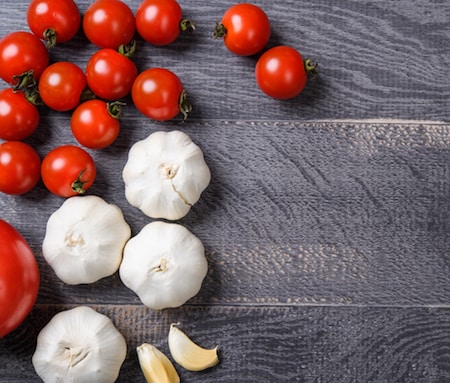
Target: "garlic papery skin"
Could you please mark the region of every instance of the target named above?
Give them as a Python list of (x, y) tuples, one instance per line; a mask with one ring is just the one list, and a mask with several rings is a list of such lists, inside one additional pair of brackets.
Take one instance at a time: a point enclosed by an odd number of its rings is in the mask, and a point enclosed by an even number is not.
[(65, 382), (88, 383), (112, 383), (116, 381), (119, 375), (120, 369), (125, 359), (127, 350), (125, 339), (108, 317), (87, 306), (81, 306), (56, 314), (38, 334), (36, 349), (32, 357), (32, 362), (36, 372), (45, 383), (61, 383)]
[(210, 349), (203, 348), (194, 342), (181, 330), (174, 324), (172, 324), (168, 336), (168, 343), (170, 352), (173, 358), (179, 365), (188, 370), (193, 371), (200, 371), (215, 366), (219, 361), (217, 351), (217, 347)]
[(156, 221), (146, 225), (137, 235), (129, 240), (124, 249), (123, 260), (119, 269), (119, 275), (123, 283), (137, 294), (141, 301), (149, 308), (156, 309), (179, 307), (199, 292), (203, 281), (207, 273), (208, 267), (203, 244), (201, 240), (180, 224)]
[(176, 370), (172, 363), (164, 353), (151, 344), (145, 343), (137, 347), (137, 353), (140, 366), (147, 383), (179, 383), (180, 379)]
[(125, 192), (126, 198), (131, 205), (140, 209), (143, 213), (152, 218), (162, 218), (170, 220), (177, 220), (185, 216), (191, 208), (199, 199), (202, 193), (210, 183), (211, 173), (205, 161), (202, 150), (196, 145), (186, 133), (176, 130), (170, 132), (160, 131), (153, 133), (145, 139), (137, 142), (130, 149), (127, 162), (122, 173), (125, 186)]
[(58, 277), (64, 282), (71, 285), (92, 283), (116, 272), (120, 265), (125, 244), (131, 236), (131, 230), (124, 218), (122, 211), (116, 205), (110, 204), (99, 197), (92, 195), (88, 196), (76, 196), (68, 198), (50, 217), (48, 221), (42, 247), (44, 257), (53, 269)]

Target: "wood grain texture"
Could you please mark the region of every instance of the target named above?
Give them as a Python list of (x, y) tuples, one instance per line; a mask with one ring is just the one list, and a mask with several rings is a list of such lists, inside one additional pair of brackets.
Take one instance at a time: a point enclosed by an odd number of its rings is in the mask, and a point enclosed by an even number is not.
[[(141, 324), (147, 315), (155, 323), (175, 321), (190, 323), (221, 316), (224, 323), (207, 323), (200, 333), (226, 336), (221, 342), (239, 360), (233, 345), (236, 328), (227, 333), (227, 326), (247, 326), (247, 344), (257, 348), (249, 356), (248, 365), (222, 365), (199, 379), (225, 381), (235, 371), (232, 381), (240, 381), (238, 374), (255, 383), (263, 378), (275, 382), (285, 381), (282, 373), (290, 368), (296, 381), (343, 382), (359, 381), (364, 376), (374, 376), (373, 381), (441, 381), (436, 378), (447, 371), (445, 346), (439, 343), (444, 335), (422, 339), (422, 322), (428, 323), (431, 309), (421, 307), (437, 306), (445, 314), (450, 286), (448, 275), (448, 187), (450, 126), (439, 124), (394, 124), (214, 121), (191, 124), (189, 132), (204, 148), (214, 178), (201, 200), (181, 222), (202, 239), (208, 252), (209, 272), (200, 294), (188, 302), (195, 305), (163, 313), (155, 313), (142, 307), (136, 296), (123, 286), (117, 274), (91, 285), (68, 286), (59, 281), (42, 257), (40, 246), (49, 214), (62, 203), (62, 199), (48, 195), (42, 185), (25, 198), (5, 197), (0, 200), (0, 207), (5, 217), (27, 235), (37, 255), (43, 278), (36, 313), (28, 321), (38, 329), (64, 304), (82, 304), (95, 305), (112, 315), (133, 348), (151, 328), (132, 329), (135, 323)], [(282, 344), (294, 360), (313, 357), (290, 345), (292, 333), (324, 331), (318, 323), (295, 322), (298, 315), (313, 315), (316, 321), (324, 317), (338, 321), (340, 341), (333, 337), (315, 347), (325, 360), (310, 359), (315, 372), (302, 371), (295, 362), (288, 368), (277, 369), (284, 357), (271, 363), (271, 357), (261, 352), (274, 349), (273, 342)], [(150, 220), (127, 204), (123, 196), (123, 185), (114, 178), (126, 160), (125, 149), (122, 156), (98, 153), (101, 178), (91, 191), (120, 206), (135, 234)], [(373, 316), (394, 312), (396, 318), (386, 319), (360, 342), (375, 342), (383, 325), (394, 334), (403, 330), (411, 339), (396, 338), (400, 345), (386, 344), (388, 337), (380, 340), (382, 350), (394, 353), (399, 360), (384, 360), (373, 366), (365, 366), (374, 356), (367, 354), (373, 352), (381, 358), (381, 350), (358, 351), (345, 345), (338, 351), (334, 342), (347, 342), (355, 336), (348, 312), (356, 313), (358, 326), (372, 326)], [(416, 352), (420, 362), (405, 364), (402, 345), (411, 353), (410, 341), (426, 350)], [(429, 352), (443, 354), (443, 371), (436, 371), (435, 361), (424, 356)], [(412, 330), (393, 328), (390, 322), (396, 320), (399, 327), (406, 313)], [(138, 379), (137, 372), (124, 366), (124, 381)], [(138, 128), (130, 133), (133, 141), (149, 133)], [(347, 371), (338, 368), (337, 355), (349, 365)], [(33, 331), (22, 330), (32, 345)], [(136, 361), (131, 354), (126, 362), (136, 367)], [(269, 363), (266, 370), (255, 372), (262, 363)], [(391, 370), (378, 370), (389, 361)], [(309, 308), (310, 304), (327, 305), (322, 308)], [(43, 195), (44, 207), (35, 203)], [(285, 313), (293, 322), (286, 323)], [(268, 315), (272, 324), (264, 322)]]
[[(207, 347), (219, 347), (220, 364), (216, 367), (202, 372), (189, 372), (176, 365), (182, 382), (287, 382), (321, 383), (336, 382), (373, 382), (382, 383), (401, 382), (416, 383), (445, 382), (450, 379), (450, 366), (448, 355), (450, 344), (449, 309), (421, 308), (287, 306), (279, 307), (251, 307), (242, 305), (237, 307), (202, 307), (186, 306), (180, 309), (157, 313), (139, 306), (94, 306), (95, 309), (109, 316), (127, 339), (128, 351), (119, 381), (128, 382), (145, 382), (139, 369), (135, 348), (143, 342), (151, 342), (170, 357), (167, 342), (167, 335), (170, 323), (177, 322), (196, 342)], [(67, 309), (73, 306), (42, 306), (38, 305), (13, 340), (6, 340), (3, 344), (4, 355), (0, 367), (1, 381), (5, 383), (22, 382), (38, 382), (30, 364), (30, 358), (34, 351), (34, 339), (39, 329), (58, 311)]]
[[(321, 75), (315, 83), (311, 83), (303, 94), (291, 101), (281, 102), (264, 97), (254, 82), (254, 67), (257, 57), (237, 57), (227, 51), (220, 40), (214, 40), (212, 34), (213, 27), (233, 1), (210, 2), (206, 1), (193, 2), (181, 0), (185, 15), (197, 23), (196, 33), (183, 35), (176, 43), (168, 47), (151, 47), (139, 40), (139, 48), (135, 58), (139, 69), (155, 66), (164, 66), (179, 74), (189, 93), (194, 107), (192, 119), (264, 119), (291, 120), (366, 118), (391, 118), (450, 121), (450, 4), (446, 1), (421, 0), (413, 2), (406, 0), (392, 2), (343, 0), (307, 2), (303, 0), (285, 0), (276, 2), (261, 0), (257, 2), (266, 12), (271, 20), (272, 34), (268, 47), (283, 44), (291, 45), (300, 50), (305, 57), (313, 57), (319, 62)], [(74, 60), (83, 68), (94, 49), (80, 33), (77, 39), (52, 51), (52, 60)], [(3, 31), (27, 28), (24, 14), (28, 1), (21, 0), (11, 6), (3, 5), (0, 17)], [(80, 9), (83, 13), (91, 2), (86, 0), (77, 0)], [(126, 1), (134, 11), (138, 8), (138, 0)]]
[[(47, 219), (64, 201), (48, 192), (42, 183), (23, 197), (0, 195), (0, 215), (23, 233), (36, 255), (43, 279), (36, 307), (21, 327), (0, 341), (0, 383), (39, 382), (30, 361), (38, 332), (56, 312), (78, 305), (88, 305), (109, 316), (127, 339), (128, 353), (118, 382), (143, 382), (134, 347), (147, 340), (167, 351), (166, 336), (170, 323), (177, 322), (201, 345), (220, 347), (221, 365), (200, 374), (179, 370), (183, 382), (244, 382), (379, 383), (404, 382), (444, 383), (450, 381), (449, 251), (450, 129), (450, 2), (433, 0), (387, 2), (383, 0), (296, 1), (257, 1), (270, 17), (273, 29), (269, 46), (288, 44), (320, 62), (321, 76), (298, 97), (285, 103), (267, 98), (255, 86), (253, 71), (257, 57), (235, 57), (212, 37), (212, 28), (232, 2), (180, 1), (186, 16), (197, 22), (197, 30), (165, 48), (152, 47), (140, 41), (135, 59), (138, 67), (165, 66), (180, 75), (195, 109), (189, 119), (160, 123), (143, 118), (128, 101), (119, 138), (111, 148), (91, 152), (98, 166), (98, 178), (89, 192), (121, 207), (134, 235), (151, 220), (126, 202), (121, 174), (131, 145), (155, 131), (178, 129), (187, 132), (202, 149), (213, 176), (211, 184), (188, 215), (179, 221), (203, 240), (210, 269), (199, 294), (181, 308), (157, 312), (144, 308), (137, 297), (122, 284), (117, 274), (91, 285), (69, 286), (58, 280), (40, 252)], [(70, 113), (56, 113), (41, 107), (41, 123), (36, 133), (26, 140), (43, 156), (57, 144), (76, 143), (70, 132)], [(52, 61), (72, 60), (83, 68), (95, 49), (80, 33), (75, 40), (51, 50)], [(27, 28), (25, 14), (29, 1), (21, 0), (13, 4), (0, 4), (0, 34)], [(92, 1), (77, 0), (82, 13)], [(135, 11), (140, 0), (125, 1)]]
[[(395, 124), (216, 121), (180, 125), (203, 149), (212, 173), (212, 182), (198, 203), (181, 222), (201, 238), (206, 247), (210, 270), (201, 294), (193, 300), (197, 303), (308, 303), (397, 305), (446, 304), (450, 289), (448, 248), (449, 210), (448, 203), (450, 126), (442, 124)], [(49, 215), (62, 205), (63, 199), (49, 195), (42, 184), (25, 197), (2, 196), (0, 207), (4, 217), (28, 236), (48, 282), (41, 289), (40, 302), (76, 302), (86, 300), (99, 303), (139, 303), (138, 299), (124, 287), (117, 276), (100, 281), (95, 285), (98, 295), (88, 296), (92, 286), (67, 287), (59, 281), (43, 259), (40, 247)], [(119, 144), (105, 152), (95, 152), (100, 176), (90, 192), (119, 205), (135, 235), (150, 219), (125, 200), (121, 171), (127, 159), (126, 147)], [(139, 128), (139, 120), (126, 120), (130, 126), (125, 142), (133, 142), (148, 135), (152, 130)], [(69, 121), (61, 119), (56, 122), (56, 136), (63, 135)], [(38, 146), (45, 152), (48, 144)]]

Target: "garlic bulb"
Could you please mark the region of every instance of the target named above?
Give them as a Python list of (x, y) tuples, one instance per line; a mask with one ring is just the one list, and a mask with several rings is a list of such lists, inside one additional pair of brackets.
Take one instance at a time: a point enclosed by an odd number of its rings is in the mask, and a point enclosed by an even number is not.
[(137, 347), (137, 353), (140, 366), (145, 378), (148, 383), (179, 383), (180, 379), (176, 369), (166, 355), (154, 346), (148, 343), (144, 343)]
[(194, 342), (181, 330), (174, 324), (171, 325), (168, 337), (168, 343), (170, 352), (174, 360), (181, 366), (190, 371), (201, 371), (214, 366), (219, 362), (217, 351), (217, 347), (209, 349), (203, 348)]
[(111, 275), (117, 271), (121, 262), (124, 245), (131, 236), (131, 231), (120, 209), (115, 205), (109, 204), (99, 197), (95, 196), (75, 196), (66, 199), (62, 206), (51, 215), (47, 223), (46, 232), (42, 247), (44, 257), (61, 280), (68, 284), (75, 284), (92, 283), (104, 277)]
[(78, 307), (58, 313), (50, 321), (40, 332), (37, 338), (37, 346), (32, 358), (32, 362), (36, 372), (45, 383), (61, 383), (65, 382), (88, 383), (111, 383), (116, 381), (126, 356), (127, 346), (124, 338), (108, 317), (97, 312), (93, 309), (85, 306)]
[(120, 278), (126, 286), (135, 292), (146, 306), (155, 309), (160, 309), (180, 306), (199, 292), (204, 278), (207, 272), (207, 261), (205, 257), (203, 243), (187, 229), (179, 224), (156, 221), (146, 225), (137, 235), (129, 240), (125, 246), (122, 264), (119, 269)]
[(138, 208), (148, 216), (152, 218), (163, 218), (171, 220), (176, 220), (185, 216), (193, 205), (199, 200), (201, 194), (210, 182), (211, 175), (201, 150), (191, 139), (188, 135), (180, 131), (174, 131), (168, 132), (158, 131), (141, 141), (136, 142), (131, 148), (129, 152), (128, 160), (123, 170), (123, 179), (125, 183), (125, 194), (129, 203)]

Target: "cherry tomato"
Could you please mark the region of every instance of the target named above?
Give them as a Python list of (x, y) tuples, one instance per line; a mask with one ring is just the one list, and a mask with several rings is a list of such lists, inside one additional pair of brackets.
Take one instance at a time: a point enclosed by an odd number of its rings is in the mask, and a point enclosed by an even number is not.
[(1, 288), (0, 301), (0, 338), (10, 333), (20, 325), (31, 311), (37, 299), (40, 283), (40, 274), (34, 254), (25, 238), (11, 225), (5, 221), (0, 219), (0, 284)]
[(70, 40), (75, 36), (79, 29), (81, 24), (81, 16), (76, 3), (72, 0), (31, 0), (27, 12), (27, 22), (32, 32), (38, 37), (46, 41), (47, 47), (52, 47), (58, 43), (66, 42)]
[(265, 12), (259, 7), (255, 5), (246, 3), (240, 3), (232, 6), (225, 12), (220, 23), (216, 25), (214, 32), (214, 37), (217, 38), (223, 37), (224, 43), (228, 50), (237, 55), (244, 56), (249, 56), (257, 54), (265, 47), (269, 40), (271, 33), (271, 29), (270, 22)]
[(108, 146), (116, 140), (120, 130), (120, 124), (119, 119), (121, 112), (120, 103), (113, 103), (109, 104), (101, 100), (89, 100), (81, 104), (77, 107), (72, 115), (71, 122), (71, 129), (74, 136), (80, 144), (88, 148), (95, 149), (100, 149)]
[(110, 48), (106, 48), (98, 51), (92, 55), (87, 64), (86, 69), (86, 78), (89, 89), (98, 97), (108, 100), (116, 100), (126, 96), (130, 93), (134, 81), (137, 76), (138, 72), (137, 68), (134, 62), (124, 55)]
[(176, 74), (167, 69), (161, 68), (150, 68), (140, 73), (137, 77), (132, 88), (132, 99), (137, 109), (146, 116), (152, 119), (160, 121), (165, 121), (173, 118), (181, 112), (186, 119), (191, 107), (186, 98), (186, 94), (181, 81)]
[(57, 62), (47, 67), (42, 74), (39, 84), (39, 94), (44, 104), (50, 108), (57, 111), (68, 111), (73, 109), (80, 103), (80, 99), (87, 86), (86, 76), (82, 70), (76, 65), (70, 62)]
[(135, 32), (135, 19), (132, 11), (127, 4), (119, 0), (96, 0), (89, 6), (84, 15), (82, 24), (84, 32), (89, 41), (100, 48), (107, 48), (118, 49), (120, 45), (125, 45), (130, 43), (134, 36)]
[(0, 91), (0, 139), (7, 140), (22, 140), (29, 136), (35, 131), (39, 124), (40, 119), (40, 115), (37, 107), (27, 100), (25, 93), (18, 91), (17, 92), (10, 89), (5, 89)]
[(85, 193), (92, 185), (96, 177), (96, 167), (93, 158), (83, 149), (73, 145), (63, 145), (51, 150), (43, 159), (41, 169), (41, 176), (45, 186), (53, 193), (61, 197), (69, 197)]
[(29, 145), (20, 141), (8, 141), (0, 144), (0, 191), (7, 194), (16, 195), (27, 193), (36, 185), (40, 178), (40, 169), (41, 161), (37, 152)]
[(136, 28), (141, 37), (146, 41), (154, 45), (161, 46), (167, 45), (175, 41), (178, 37), (181, 31), (191, 30), (195, 29), (195, 25), (187, 19), (183, 19), (182, 14), (182, 10), (179, 4), (176, 0), (143, 0), (138, 7), (136, 14)]
[(309, 60), (304, 61), (300, 53), (294, 48), (287, 46), (278, 46), (268, 50), (258, 59), (255, 70), (256, 81), (261, 90), (268, 95), (277, 99), (289, 99), (294, 97), (301, 93), (307, 82), (308, 76), (316, 73), (316, 64)]
[(0, 77), (9, 84), (17, 85), (17, 76), (20, 76), (27, 72), (33, 71), (33, 76), (38, 81), (42, 73), (49, 63), (49, 54), (45, 45), (38, 37), (31, 33), (23, 31), (17, 31), (7, 35), (0, 40)]

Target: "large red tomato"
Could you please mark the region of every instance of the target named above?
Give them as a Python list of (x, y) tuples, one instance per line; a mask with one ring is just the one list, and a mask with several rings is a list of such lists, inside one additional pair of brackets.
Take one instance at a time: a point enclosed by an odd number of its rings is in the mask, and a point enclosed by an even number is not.
[(88, 8), (84, 15), (82, 23), (84, 32), (89, 41), (101, 48), (108, 48), (117, 49), (122, 45), (129, 44), (133, 38), (135, 33), (135, 20), (133, 12), (127, 4), (119, 0), (95, 0)]
[(132, 88), (132, 99), (137, 109), (146, 116), (152, 119), (160, 121), (164, 121), (172, 119), (180, 113), (183, 113), (185, 120), (190, 111), (191, 107), (187, 99), (185, 90), (181, 81), (177, 75), (168, 69), (162, 68), (150, 68), (140, 73), (137, 77)]
[(268, 42), (271, 34), (271, 28), (269, 19), (265, 12), (259, 7), (253, 4), (245, 3), (240, 3), (232, 6), (225, 12), (220, 23), (216, 25), (214, 32), (214, 38), (223, 37), (224, 43), (228, 50), (240, 56), (248, 56), (256, 54), (262, 50)]
[(17, 76), (23, 75), (24, 73), (32, 71), (35, 79), (38, 80), (42, 73), (49, 63), (49, 53), (44, 43), (36, 36), (30, 32), (20, 31), (16, 31), (7, 35), (0, 40), (0, 77), (9, 84), (17, 85)]
[(80, 28), (81, 22), (81, 16), (77, 6), (74, 0), (32, 0), (28, 6), (27, 15), (27, 22), (32, 32), (38, 37), (45, 40), (48, 47), (52, 47), (58, 43), (62, 43), (68, 41), (74, 37)]
[(5, 221), (0, 219), (0, 325), (0, 337), (3, 337), (18, 327), (23, 321), (29, 313), (34, 305), (38, 294), (40, 282), (40, 275), (37, 263), (34, 255), (30, 247), (27, 242), (23, 237), (15, 228)]

